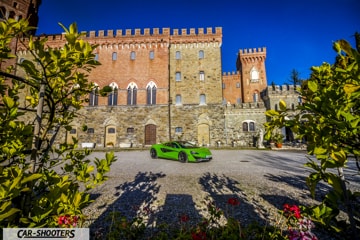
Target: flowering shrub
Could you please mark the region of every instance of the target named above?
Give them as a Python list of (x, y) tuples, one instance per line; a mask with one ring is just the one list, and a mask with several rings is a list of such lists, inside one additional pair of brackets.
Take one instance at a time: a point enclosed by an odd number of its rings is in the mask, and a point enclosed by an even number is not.
[(78, 216), (62, 215), (58, 217), (58, 224), (60, 227), (67, 228), (76, 227), (78, 224), (79, 217)]
[(300, 208), (296, 205), (294, 205), (284, 204), (283, 209), (283, 214), (286, 218), (286, 222), (288, 227), (288, 236), (289, 240), (316, 240), (317, 238), (311, 231), (315, 226), (311, 219), (307, 218), (306, 216), (302, 216)]
[[(199, 223), (191, 225), (191, 217), (187, 214), (180, 214), (178, 217), (178, 224), (173, 225), (167, 224), (159, 226), (153, 229), (145, 229), (146, 218), (136, 217), (134, 220), (130, 221), (116, 213), (112, 215), (112, 223), (106, 239), (113, 239), (141, 239), (146, 236), (146, 239), (158, 240), (167, 239), (189, 239), (193, 240), (222, 239), (230, 240), (247, 239), (302, 240), (317, 240), (315, 234), (311, 231), (315, 226), (311, 219), (307, 217), (305, 213), (302, 213), (302, 208), (296, 205), (284, 204), (283, 209), (279, 211), (279, 220), (265, 225), (260, 225), (259, 223), (255, 223), (242, 227), (239, 220), (233, 217), (233, 213), (241, 206), (240, 199), (232, 197), (227, 200), (226, 208), (231, 213), (224, 224), (221, 223), (225, 216), (224, 212), (220, 209), (211, 201), (205, 201), (209, 215), (203, 218)], [(102, 236), (94, 239), (102, 239), (106, 236)], [(154, 212), (145, 211), (150, 215)]]

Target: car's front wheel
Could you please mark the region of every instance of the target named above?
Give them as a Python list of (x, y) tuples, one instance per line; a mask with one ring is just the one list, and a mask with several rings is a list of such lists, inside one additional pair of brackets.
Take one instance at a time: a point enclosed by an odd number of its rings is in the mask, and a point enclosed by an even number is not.
[(187, 160), (187, 156), (185, 152), (180, 152), (178, 156), (178, 160), (181, 162), (186, 163), (188, 159)]
[(156, 150), (152, 148), (150, 151), (151, 158), (156, 159), (157, 158), (157, 154)]

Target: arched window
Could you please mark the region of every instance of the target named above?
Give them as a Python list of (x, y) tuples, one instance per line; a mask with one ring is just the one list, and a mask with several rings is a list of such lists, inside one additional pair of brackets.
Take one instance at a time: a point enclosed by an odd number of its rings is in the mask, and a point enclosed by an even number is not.
[(147, 103), (148, 105), (152, 105), (156, 104), (156, 88), (157, 90), (156, 86), (154, 82), (150, 82), (147, 86)]
[(253, 95), (253, 100), (255, 103), (259, 101), (258, 92), (254, 92)]
[(243, 128), (243, 132), (248, 132), (248, 123), (247, 122), (243, 122), (242, 126)]
[(175, 80), (177, 81), (181, 81), (181, 72), (176, 72), (175, 75)]
[(254, 67), (252, 67), (252, 69), (250, 71), (250, 76), (251, 82), (258, 82), (259, 80), (259, 74), (258, 70)]
[(255, 123), (253, 122), (249, 122), (249, 131), (255, 131)]
[(242, 124), (243, 132), (255, 132), (255, 122), (252, 120), (245, 120)]
[(136, 84), (132, 82), (132, 83), (129, 84), (127, 90), (127, 105), (136, 105), (137, 103), (137, 89), (138, 89)]
[(114, 82), (109, 85), (112, 89), (112, 93), (111, 91), (108, 95), (108, 104), (109, 106), (113, 106), (117, 105), (118, 88), (118, 85)]
[(205, 51), (201, 50), (199, 52), (199, 59), (203, 59), (204, 57), (204, 52)]
[(6, 11), (5, 7), (0, 7), (0, 17), (1, 19), (5, 19), (6, 17)]
[(98, 97), (99, 93), (97, 84), (95, 84), (95, 86), (89, 96), (89, 106), (97, 106), (98, 104)]

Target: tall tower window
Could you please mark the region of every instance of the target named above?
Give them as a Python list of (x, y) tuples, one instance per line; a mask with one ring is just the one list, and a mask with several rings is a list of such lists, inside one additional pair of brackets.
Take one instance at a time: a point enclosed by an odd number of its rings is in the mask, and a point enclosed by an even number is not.
[(130, 83), (127, 89), (127, 105), (136, 105), (137, 103), (137, 88), (136, 84), (132, 82), (133, 83)]
[(156, 104), (156, 86), (154, 82), (150, 82), (147, 87), (147, 103), (148, 105), (152, 105)]
[(181, 81), (181, 72), (176, 72), (175, 75), (175, 80), (177, 81)]
[(98, 61), (99, 59), (99, 54), (97, 52), (94, 57), (94, 60)]
[(204, 52), (205, 51), (201, 50), (199, 52), (199, 59), (203, 59), (204, 57)]
[(150, 51), (149, 56), (149, 57), (152, 61), (154, 58), (154, 51)]
[(181, 58), (181, 52), (180, 51), (176, 51), (175, 56), (176, 60), (180, 60)]
[(176, 95), (176, 105), (181, 105), (182, 103), (182, 99), (181, 95)]
[(117, 54), (118, 53), (114, 52), (112, 54), (112, 59), (113, 61), (117, 60)]
[(136, 58), (136, 54), (133, 50), (130, 54), (130, 58), (131, 60), (135, 60)]
[(200, 97), (200, 105), (206, 105), (206, 95), (205, 94), (201, 94)]

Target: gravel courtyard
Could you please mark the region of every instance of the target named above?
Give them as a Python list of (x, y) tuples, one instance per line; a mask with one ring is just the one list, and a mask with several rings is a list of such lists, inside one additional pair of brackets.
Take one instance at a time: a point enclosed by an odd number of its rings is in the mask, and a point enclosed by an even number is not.
[[(151, 159), (148, 149), (133, 151), (121, 151), (115, 153), (117, 160), (111, 168), (108, 181), (92, 192), (95, 200), (85, 211), (88, 217), (86, 225), (90, 227), (92, 232), (96, 230), (106, 231), (109, 213), (116, 211), (130, 218), (146, 213), (148, 224), (152, 226), (164, 223), (179, 223), (179, 217), (185, 214), (190, 217), (190, 220), (196, 222), (208, 214), (206, 206), (210, 201), (223, 210), (226, 217), (229, 213), (245, 225), (253, 221), (262, 222), (275, 218), (277, 212), (285, 203), (306, 205), (315, 202), (311, 197), (304, 181), (310, 170), (303, 166), (307, 161), (306, 151), (235, 150), (221, 150), (213, 149), (213, 160), (209, 162), (195, 163), (183, 163), (162, 159)], [(241, 200), (237, 210), (230, 213), (227, 207), (227, 200), (231, 197), (235, 197)], [(91, 157), (103, 158), (106, 154), (103, 152), (94, 152)], [(351, 182), (351, 186), (360, 190), (360, 183)], [(328, 187), (320, 183), (320, 189), (316, 195), (322, 195), (321, 190)]]

